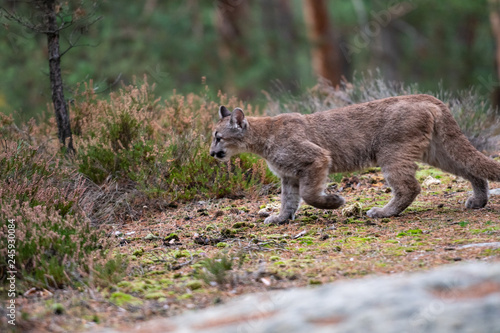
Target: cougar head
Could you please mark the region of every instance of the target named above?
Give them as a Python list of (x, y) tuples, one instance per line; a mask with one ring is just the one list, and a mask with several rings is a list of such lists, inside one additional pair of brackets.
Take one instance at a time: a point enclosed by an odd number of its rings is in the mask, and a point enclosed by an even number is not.
[(248, 128), (248, 123), (241, 108), (236, 108), (231, 112), (224, 106), (220, 106), (219, 111), (219, 121), (214, 127), (212, 143), (210, 149), (210, 155), (221, 161), (227, 161), (234, 155), (244, 151), (246, 146), (245, 139), (245, 135)]

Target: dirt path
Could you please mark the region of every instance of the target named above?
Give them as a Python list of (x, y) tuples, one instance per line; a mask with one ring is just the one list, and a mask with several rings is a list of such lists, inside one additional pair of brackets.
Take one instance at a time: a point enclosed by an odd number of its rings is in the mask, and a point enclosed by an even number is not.
[[(279, 197), (275, 195), (263, 196), (236, 200), (224, 199), (190, 203), (123, 225), (112, 226), (110, 230), (120, 243), (114, 251), (130, 258), (130, 275), (122, 281), (103, 290), (71, 291), (29, 295), (22, 300), (23, 309), (27, 314), (23, 329), (42, 331), (88, 330), (98, 327), (127, 327), (155, 317), (171, 317), (188, 310), (199, 309), (228, 301), (235, 296), (267, 291), (317, 285), (359, 278), (374, 274), (383, 275), (426, 270), (450, 263), (470, 261), (495, 262), (500, 260), (500, 248), (496, 246), (467, 246), (471, 244), (500, 242), (500, 196), (493, 196), (486, 208), (473, 211), (465, 210), (464, 203), (470, 189), (469, 184), (437, 170), (423, 167), (417, 175), (422, 184), (431, 176), (440, 182), (427, 182), (417, 200), (399, 217), (374, 220), (361, 214), (370, 208), (385, 204), (390, 198), (390, 190), (384, 186), (381, 174), (376, 172), (358, 175), (343, 179), (332, 190), (340, 191), (347, 201), (346, 210), (324, 211), (305, 205), (300, 208), (296, 220), (289, 224), (276, 226), (263, 224), (262, 209), (275, 210), (279, 205)], [(60, 304), (64, 310), (55, 315), (54, 304)], [(493, 182), (492, 188), (500, 186)]]

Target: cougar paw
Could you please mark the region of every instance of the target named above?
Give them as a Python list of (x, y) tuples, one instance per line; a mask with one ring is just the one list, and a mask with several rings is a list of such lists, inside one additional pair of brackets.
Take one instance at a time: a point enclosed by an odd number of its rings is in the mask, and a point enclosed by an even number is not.
[(467, 199), (465, 206), (469, 209), (478, 209), (482, 208), (487, 204), (488, 200), (487, 198), (477, 198), (472, 196)]
[(366, 214), (371, 218), (381, 218), (389, 216), (383, 212), (385, 211), (382, 209), (384, 208), (374, 207), (369, 210), (368, 210)]
[(288, 222), (289, 220), (288, 218), (284, 218), (279, 216), (280, 215), (271, 215), (264, 220), (264, 224), (284, 224)]

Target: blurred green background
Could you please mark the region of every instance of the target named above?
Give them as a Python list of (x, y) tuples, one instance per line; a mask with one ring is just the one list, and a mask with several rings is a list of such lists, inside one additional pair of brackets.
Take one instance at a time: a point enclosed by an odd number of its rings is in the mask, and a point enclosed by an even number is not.
[[(92, 79), (98, 93), (120, 88), (119, 82), (130, 83), (135, 75), (139, 80), (146, 74), (150, 83), (156, 83), (156, 96), (167, 97), (174, 90), (182, 93), (201, 91), (206, 84), (214, 94), (221, 90), (257, 104), (265, 102), (264, 91), (274, 94), (284, 91), (298, 93), (314, 85), (318, 79), (313, 69), (311, 52), (313, 45), (304, 17), (305, 2), (301, 0), (256, 0), (164, 1), (156, 0), (134, 1), (73, 1), (73, 8), (81, 8), (84, 14), (102, 18), (92, 26), (64, 30), (61, 40), (61, 50), (67, 49), (68, 41), (81, 35), (77, 46), (61, 58), (66, 97), (70, 99), (78, 84)], [(498, 82), (495, 66), (495, 42), (490, 15), (495, 9), (492, 0), (423, 0), (401, 1), (335, 0), (326, 2), (329, 27), (341, 56), (341, 73), (349, 81), (354, 74), (379, 69), (382, 76), (390, 80), (419, 84), (423, 91), (435, 91), (441, 83), (445, 89), (455, 90), (475, 86), (489, 99)], [(36, 34), (9, 20), (2, 13), (0, 30), (1, 68), (0, 93), (0, 111), (14, 116), (17, 121), (23, 121), (46, 110), (51, 101), (48, 73), (46, 36)], [(34, 11), (25, 2), (1, 0), (2, 8), (20, 13), (29, 20), (35, 20)]]

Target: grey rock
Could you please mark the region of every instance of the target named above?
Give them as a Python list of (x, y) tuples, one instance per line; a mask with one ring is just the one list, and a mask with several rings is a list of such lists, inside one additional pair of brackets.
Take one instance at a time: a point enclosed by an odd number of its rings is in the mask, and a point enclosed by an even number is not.
[(500, 242), (491, 242), (487, 243), (476, 243), (464, 245), (459, 247), (461, 249), (470, 248), (481, 247), (496, 248), (500, 248)]
[(489, 191), (489, 195), (494, 195), (492, 196), (499, 195), (500, 195), (500, 188), (496, 188), (494, 189), (490, 189)]
[[(139, 325), (128, 332), (197, 332), (214, 333), (253, 332), (257, 333), (298, 332), (340, 332), (344, 333), (357, 332), (403, 333), (426, 332), (500, 333), (500, 263), (468, 263), (444, 267), (425, 272), (374, 277), (339, 282), (312, 288), (302, 288), (243, 296), (222, 305), (198, 311), (191, 311), (177, 317), (153, 320)], [(108, 333), (119, 331), (103, 330)]]

